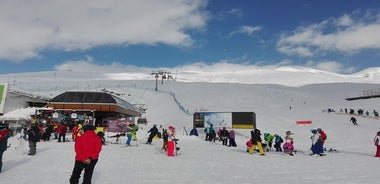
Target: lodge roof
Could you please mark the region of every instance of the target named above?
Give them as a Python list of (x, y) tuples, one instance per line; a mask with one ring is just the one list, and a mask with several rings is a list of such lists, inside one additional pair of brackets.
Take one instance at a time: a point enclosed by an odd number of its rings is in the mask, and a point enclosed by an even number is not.
[(111, 104), (116, 105), (128, 111), (133, 111), (133, 114), (137, 114), (141, 115), (142, 114), (141, 110), (137, 108), (133, 105), (118, 97), (111, 94), (105, 92), (83, 91), (68, 91), (66, 92), (61, 94), (53, 98), (48, 102), (51, 104), (62, 104), (66, 103), (71, 104), (75, 103), (76, 104), (92, 104), (107, 105)]

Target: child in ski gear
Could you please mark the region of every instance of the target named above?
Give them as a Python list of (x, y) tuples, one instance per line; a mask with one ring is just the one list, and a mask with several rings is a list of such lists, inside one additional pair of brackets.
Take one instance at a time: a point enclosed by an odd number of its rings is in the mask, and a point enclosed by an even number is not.
[(263, 150), (261, 142), (262, 142), (260, 130), (259, 129), (255, 129), (251, 131), (252, 145), (250, 148), (249, 153), (249, 154), (253, 154), (256, 147), (258, 148), (260, 155), (265, 155)]
[(129, 147), (132, 140), (132, 135), (133, 137), (132, 132), (133, 132), (132, 128), (132, 124), (129, 124), (126, 129), (126, 134), (127, 138), (126, 143), (127, 147), (128, 145)]
[(72, 137), (73, 141), (75, 141), (77, 137), (81, 136), (83, 133), (83, 128), (82, 123), (78, 122), (77, 121), (77, 125), (73, 128)]
[(292, 156), (296, 155), (294, 153), (294, 147), (292, 141), (288, 140), (286, 140), (283, 146), (283, 152), (286, 154), (288, 154)]
[(213, 125), (211, 124), (210, 126), (204, 129), (205, 135), (206, 133), (205, 141), (211, 141), (211, 134), (213, 130)]
[(267, 146), (266, 151), (272, 151), (272, 147), (274, 136), (269, 133), (264, 133), (264, 139), (267, 143)]
[(165, 152), (167, 151), (168, 141), (168, 134), (166, 129), (163, 129), (162, 137), (163, 139), (162, 151)]
[(175, 146), (176, 148), (175, 141), (175, 128), (173, 126), (169, 126), (167, 131), (168, 137), (168, 138), (167, 155), (170, 156), (175, 156), (174, 153), (174, 149), (176, 149)]
[(228, 136), (229, 138), (229, 133), (227, 129), (225, 128), (227, 127), (223, 127), (223, 128), (220, 133), (220, 137), (223, 145), (227, 146)]
[(235, 134), (234, 130), (230, 130), (229, 135), (229, 147), (232, 147), (230, 146), (235, 147), (237, 146), (235, 139)]
[(274, 137), (275, 140), (274, 141), (275, 145), (274, 143), (274, 146), (276, 148), (276, 152), (282, 152), (281, 143), (282, 145), (283, 141), (282, 137), (277, 134), (275, 134)]
[(317, 130), (313, 129), (311, 131), (313, 135), (311, 136), (312, 144), (311, 148), (312, 154), (310, 155), (320, 154), (318, 155), (323, 155), (323, 147), (321, 141), (322, 140), (320, 135)]
[(377, 134), (374, 139), (374, 143), (377, 148), (376, 154), (375, 157), (380, 157), (380, 131), (378, 132), (377, 133)]
[(321, 137), (320, 142), (322, 145), (322, 149), (323, 147), (323, 146), (325, 142), (325, 141), (327, 138), (327, 136), (325, 132), (320, 128), (317, 129), (317, 130), (320, 135), (320, 139)]
[(291, 144), (295, 143), (293, 142), (294, 138), (293, 136), (294, 134), (290, 131), (286, 131), (285, 140), (289, 140), (293, 143)]
[(2, 167), (2, 163), (3, 153), (7, 150), (8, 146), (9, 130), (8, 126), (5, 124), (0, 124), (0, 172), (1, 174)]
[(249, 151), (252, 146), (252, 139), (250, 139), (246, 142), (247, 152), (249, 152)]
[(137, 125), (133, 123), (129, 124), (131, 125), (130, 128), (131, 126), (131, 131), (132, 139), (135, 141), (137, 141), (137, 133), (138, 129), (139, 129)]
[(40, 140), (40, 131), (36, 123), (34, 123), (27, 132), (28, 133), (28, 137), (29, 147), (30, 148), (29, 151), (28, 155), (34, 155), (36, 154), (36, 150), (37, 142), (41, 141)]
[(85, 133), (76, 139), (75, 146), (75, 152), (76, 154), (75, 159), (75, 163), (70, 180), (70, 184), (78, 184), (81, 174), (82, 170), (84, 170), (83, 184), (91, 184), (91, 181), (94, 169), (99, 157), (99, 153), (100, 153), (102, 149), (102, 145), (101, 140), (95, 133), (95, 126), (88, 124), (83, 127)]

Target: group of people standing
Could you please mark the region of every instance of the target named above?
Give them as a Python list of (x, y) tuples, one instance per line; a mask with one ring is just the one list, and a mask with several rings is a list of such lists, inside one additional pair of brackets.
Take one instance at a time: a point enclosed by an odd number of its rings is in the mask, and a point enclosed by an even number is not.
[[(295, 154), (294, 145), (294, 134), (290, 131), (286, 131), (285, 134), (284, 139), (277, 134), (272, 135), (269, 133), (264, 133), (264, 143), (261, 138), (261, 133), (259, 129), (254, 129), (250, 132), (251, 134), (251, 139), (246, 142), (247, 150), (248, 154), (253, 154), (257, 150), (261, 155), (265, 155), (264, 151), (271, 151), (274, 142), (274, 147), (276, 152), (282, 152), (289, 155), (294, 156)], [(311, 130), (312, 134), (311, 139), (312, 143), (311, 150), (311, 155), (317, 155), (324, 156), (324, 150), (323, 146), (325, 141), (327, 137), (326, 133), (320, 128)], [(379, 155), (380, 157), (380, 150)], [(380, 135), (379, 138), (380, 141)]]
[(223, 127), (216, 132), (212, 124), (210, 126), (205, 128), (204, 131), (206, 135), (205, 140), (206, 141), (215, 142), (215, 141), (217, 137), (215, 136), (218, 136), (220, 142), (221, 140), (222, 144), (223, 145), (230, 147), (236, 147), (237, 145), (235, 139), (235, 132), (233, 129), (229, 130), (228, 131), (226, 127)]

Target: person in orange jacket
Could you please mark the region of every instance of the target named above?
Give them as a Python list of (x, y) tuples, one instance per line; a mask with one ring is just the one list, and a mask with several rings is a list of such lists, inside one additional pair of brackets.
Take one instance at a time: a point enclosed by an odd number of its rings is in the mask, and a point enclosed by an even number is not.
[(77, 138), (75, 144), (75, 153), (76, 151), (74, 170), (73, 168), (72, 174), (70, 178), (70, 184), (78, 184), (81, 174), (82, 170), (84, 170), (83, 184), (90, 184), (95, 166), (98, 161), (99, 155), (102, 149), (102, 143), (100, 137), (96, 135), (95, 131), (95, 126), (88, 124), (83, 126), (84, 134), (78, 137)]

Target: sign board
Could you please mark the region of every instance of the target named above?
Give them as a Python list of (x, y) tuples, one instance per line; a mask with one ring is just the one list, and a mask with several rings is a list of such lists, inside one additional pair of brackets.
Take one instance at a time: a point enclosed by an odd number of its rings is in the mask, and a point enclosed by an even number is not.
[(4, 112), (5, 103), (8, 91), (8, 84), (0, 84), (0, 115), (5, 113)]
[(255, 127), (256, 127), (256, 117), (254, 112), (197, 112), (193, 114), (193, 126), (196, 128), (207, 127), (211, 125), (214, 127), (238, 128), (245, 129), (251, 129)]
[(126, 132), (127, 125), (128, 126), (131, 122), (128, 120), (111, 120), (107, 122), (109, 123), (108, 124), (107, 131), (110, 132)]

